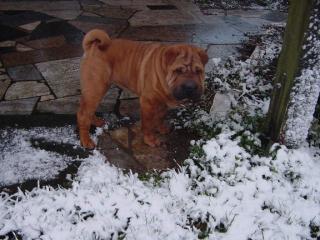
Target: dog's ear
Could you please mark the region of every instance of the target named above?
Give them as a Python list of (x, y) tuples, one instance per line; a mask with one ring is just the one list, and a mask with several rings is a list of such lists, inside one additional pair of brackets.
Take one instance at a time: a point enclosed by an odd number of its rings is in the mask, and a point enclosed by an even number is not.
[(173, 63), (178, 55), (179, 55), (179, 49), (176, 49), (178, 48), (171, 46), (173, 47), (168, 47), (168, 48), (165, 52), (165, 62), (167, 66), (173, 64)]
[(208, 58), (209, 59), (207, 54), (203, 49), (199, 48), (196, 50), (198, 50), (198, 54), (200, 58), (203, 65), (204, 65), (208, 62)]

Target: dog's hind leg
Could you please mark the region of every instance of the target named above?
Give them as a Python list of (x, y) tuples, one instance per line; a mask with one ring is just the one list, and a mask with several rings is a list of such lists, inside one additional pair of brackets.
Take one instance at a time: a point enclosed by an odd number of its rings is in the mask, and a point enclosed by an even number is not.
[(93, 73), (92, 70), (94, 69), (90, 69), (90, 72), (83, 71), (82, 76), (82, 90), (79, 109), (77, 113), (77, 119), (79, 131), (81, 145), (86, 148), (91, 149), (95, 148), (95, 144), (90, 137), (89, 132), (91, 125), (99, 126), (103, 126), (103, 120), (95, 116), (95, 112), (99, 104), (106, 92), (109, 88), (111, 84), (109, 83), (110, 74), (106, 74), (105, 72), (101, 74)]
[(96, 127), (101, 127), (105, 125), (106, 123), (106, 121), (104, 119), (100, 118), (95, 115), (94, 115), (92, 119), (92, 123), (90, 123)]
[(142, 130), (144, 137), (144, 142), (148, 145), (152, 147), (155, 147), (160, 145), (161, 143), (160, 139), (156, 136), (156, 132), (157, 128), (162, 121), (160, 119), (158, 115), (161, 111), (162, 109), (162, 105), (156, 100), (147, 99), (143, 97), (140, 97), (141, 113), (141, 124)]

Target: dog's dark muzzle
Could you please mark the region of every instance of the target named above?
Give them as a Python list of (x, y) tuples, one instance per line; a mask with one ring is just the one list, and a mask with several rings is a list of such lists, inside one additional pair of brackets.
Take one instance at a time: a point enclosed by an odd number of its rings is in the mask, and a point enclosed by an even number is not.
[(174, 89), (173, 94), (175, 98), (176, 99), (180, 101), (186, 99), (195, 100), (199, 100), (201, 96), (201, 90), (197, 83), (195, 81), (191, 80), (187, 80), (182, 84)]

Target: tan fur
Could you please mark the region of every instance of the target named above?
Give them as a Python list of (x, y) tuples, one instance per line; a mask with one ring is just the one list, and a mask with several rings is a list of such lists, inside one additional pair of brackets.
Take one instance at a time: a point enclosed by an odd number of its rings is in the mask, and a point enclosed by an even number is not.
[(164, 124), (164, 120), (168, 107), (174, 106), (180, 103), (173, 96), (173, 90), (181, 84), (187, 79), (191, 79), (199, 84), (199, 91), (203, 92), (204, 66), (208, 60), (206, 53), (202, 49), (189, 45), (172, 45), (148, 44), (120, 39), (111, 40), (107, 34), (100, 30), (92, 30), (84, 36), (83, 45), (85, 55), (81, 63), (81, 89), (82, 93), (77, 117), (81, 144), (87, 148), (94, 148), (94, 144), (89, 135), (90, 124), (100, 126), (104, 123), (95, 116), (96, 109), (101, 100), (112, 83), (124, 88), (128, 89), (136, 94), (140, 97), (142, 128), (145, 143), (153, 147), (161, 144), (156, 136), (156, 132), (167, 133), (169, 128)]

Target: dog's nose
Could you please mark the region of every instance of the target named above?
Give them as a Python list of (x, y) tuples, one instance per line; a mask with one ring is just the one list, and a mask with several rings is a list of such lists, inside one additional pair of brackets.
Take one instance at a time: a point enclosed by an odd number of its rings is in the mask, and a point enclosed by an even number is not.
[(197, 83), (195, 81), (189, 80), (185, 82), (184, 82), (182, 86), (181, 87), (184, 94), (189, 97), (189, 96), (193, 95), (196, 90), (197, 92), (198, 87)]

